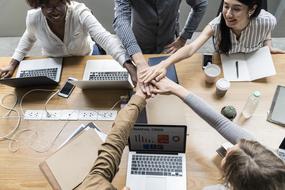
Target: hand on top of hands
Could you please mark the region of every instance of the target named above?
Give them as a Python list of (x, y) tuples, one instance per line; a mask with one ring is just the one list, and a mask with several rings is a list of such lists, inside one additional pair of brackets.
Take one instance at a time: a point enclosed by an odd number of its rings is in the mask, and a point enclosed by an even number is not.
[(166, 76), (166, 73), (167, 71), (164, 65), (160, 63), (160, 64), (150, 67), (146, 68), (141, 71), (140, 70), (139, 76), (139, 80), (143, 82), (144, 83), (148, 83), (152, 81), (153, 80), (159, 81), (160, 80)]

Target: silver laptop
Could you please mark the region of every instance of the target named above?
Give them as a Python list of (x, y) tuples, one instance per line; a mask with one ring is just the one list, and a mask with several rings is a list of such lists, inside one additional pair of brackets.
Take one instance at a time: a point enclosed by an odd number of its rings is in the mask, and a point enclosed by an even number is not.
[(15, 78), (9, 78), (1, 79), (0, 82), (2, 84), (14, 87), (23, 87), (41, 85), (56, 85), (59, 83), (62, 69), (62, 58), (46, 58), (44, 59), (43, 59), (24, 60), (20, 62)]
[(185, 155), (186, 139), (186, 134), (187, 128), (183, 125), (150, 125), (136, 124), (129, 138), (129, 148), (130, 150), (128, 158), (127, 179), (126, 184), (130, 189), (141, 190), (171, 190), (175, 189), (180, 190), (186, 190), (186, 159)]
[(82, 89), (100, 89), (104, 88), (121, 89), (132, 89), (133, 87), (130, 76), (126, 69), (122, 67), (119, 63), (114, 60), (110, 59), (102, 59), (98, 60), (88, 60), (86, 64), (83, 76), (83, 80), (73, 81), (72, 82), (73, 84)]
[(25, 60), (21, 61), (19, 65), (18, 72), (17, 70), (16, 78), (35, 77), (41, 76), (45, 76), (59, 83), (61, 74), (62, 66), (62, 58), (45, 58), (45, 59)]

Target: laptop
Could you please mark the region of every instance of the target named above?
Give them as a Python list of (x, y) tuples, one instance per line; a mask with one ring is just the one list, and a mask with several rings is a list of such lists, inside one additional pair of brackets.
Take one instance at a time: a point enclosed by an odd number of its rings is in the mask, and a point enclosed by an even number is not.
[(186, 158), (185, 154), (186, 142), (186, 137), (187, 127), (184, 125), (155, 125), (135, 124), (134, 128), (129, 138), (129, 150), (126, 186), (130, 187), (130, 189), (143, 190), (174, 190), (172, 189), (186, 190)]
[(62, 69), (62, 58), (46, 58), (44, 59), (24, 60), (20, 62), (15, 78), (9, 78), (1, 79), (0, 82), (2, 84), (14, 87), (23, 87), (39, 85), (56, 85), (59, 83)]
[(86, 64), (83, 76), (83, 80), (73, 81), (72, 82), (74, 85), (82, 89), (132, 89), (133, 85), (129, 74), (126, 69), (121, 66), (117, 61), (110, 59), (102, 59), (98, 60), (88, 60)]

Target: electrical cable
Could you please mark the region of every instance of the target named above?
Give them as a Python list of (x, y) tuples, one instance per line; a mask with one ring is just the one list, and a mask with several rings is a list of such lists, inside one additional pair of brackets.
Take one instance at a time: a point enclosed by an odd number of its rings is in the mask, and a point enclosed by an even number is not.
[[(0, 104), (1, 107), (9, 111), (3, 116), (5, 117), (9, 117), (9, 116), (11, 112), (15, 112), (17, 114), (16, 118), (18, 118), (17, 122), (13, 129), (5, 135), (4, 136), (0, 136), (0, 141), (7, 140), (13, 140), (13, 139), (9, 137), (12, 136), (16, 131), (19, 127), (21, 122), (21, 117), (19, 112), (15, 109), (14, 109), (17, 104), (18, 100), (17, 96), (13, 94), (8, 94), (3, 97), (2, 98)], [(4, 99), (5, 99), (9, 96), (11, 96), (15, 97), (15, 101), (12, 107), (10, 107), (8, 106), (3, 104)]]

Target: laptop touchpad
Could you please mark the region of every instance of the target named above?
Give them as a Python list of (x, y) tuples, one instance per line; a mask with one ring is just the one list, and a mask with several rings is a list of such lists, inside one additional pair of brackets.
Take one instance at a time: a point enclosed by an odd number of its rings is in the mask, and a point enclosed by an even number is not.
[(146, 177), (146, 182), (145, 180), (146, 184), (145, 189), (148, 190), (165, 190), (167, 189), (166, 184), (166, 178), (164, 177)]

